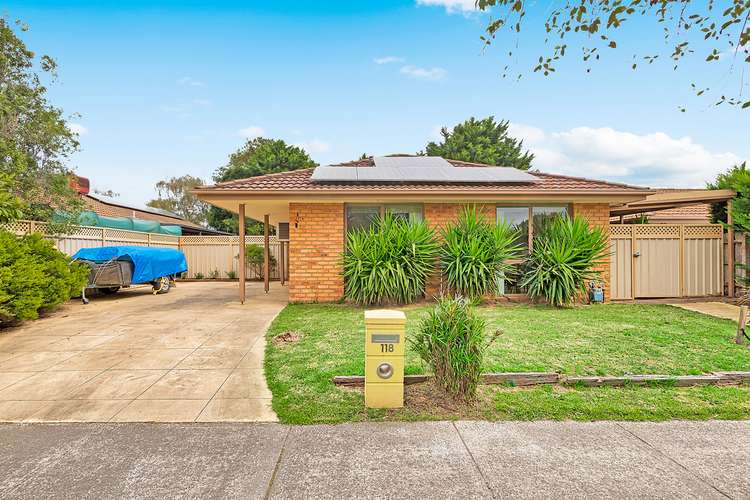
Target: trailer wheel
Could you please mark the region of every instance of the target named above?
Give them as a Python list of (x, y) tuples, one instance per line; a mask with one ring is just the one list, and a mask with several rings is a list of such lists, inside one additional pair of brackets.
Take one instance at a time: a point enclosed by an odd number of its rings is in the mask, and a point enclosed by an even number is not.
[(111, 287), (105, 288), (100, 288), (98, 289), (102, 294), (107, 295), (111, 295), (117, 292), (120, 288), (119, 286), (115, 286)]
[(154, 294), (163, 294), (168, 293), (171, 287), (171, 283), (169, 277), (164, 276), (152, 283)]

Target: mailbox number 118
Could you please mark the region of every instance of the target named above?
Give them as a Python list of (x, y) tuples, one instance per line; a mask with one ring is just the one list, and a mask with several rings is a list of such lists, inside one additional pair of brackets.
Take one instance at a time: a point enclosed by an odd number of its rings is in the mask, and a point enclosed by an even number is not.
[(380, 344), (381, 346), (381, 353), (390, 353), (394, 352), (394, 344)]

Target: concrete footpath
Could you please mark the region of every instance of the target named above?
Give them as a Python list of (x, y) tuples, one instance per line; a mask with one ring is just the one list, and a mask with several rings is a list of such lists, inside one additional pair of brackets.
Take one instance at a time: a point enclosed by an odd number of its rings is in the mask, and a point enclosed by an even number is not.
[(750, 422), (699, 422), (633, 423), (604, 422), (588, 423), (558, 422), (505, 423), (465, 422), (350, 424), (331, 426), (286, 426), (273, 424), (0, 424), (0, 497), (5, 498), (527, 498), (750, 498)]

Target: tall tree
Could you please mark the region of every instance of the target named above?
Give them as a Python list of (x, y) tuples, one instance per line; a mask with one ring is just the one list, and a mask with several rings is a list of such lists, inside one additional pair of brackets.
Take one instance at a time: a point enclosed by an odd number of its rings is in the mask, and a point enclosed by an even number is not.
[[(287, 144), (282, 140), (259, 137), (247, 141), (243, 146), (230, 155), (228, 163), (217, 170), (214, 176), (214, 181), (223, 182), (267, 174), (314, 167), (318, 166), (302, 148)], [(217, 229), (234, 233), (238, 232), (238, 219), (236, 215), (217, 207), (211, 207), (208, 214), (208, 224)], [(258, 223), (248, 222), (247, 227), (248, 234), (262, 234), (262, 226)]]
[[(714, 182), (707, 185), (707, 189), (732, 189), (737, 192), (737, 196), (733, 202), (733, 208), (732, 212), (734, 224), (743, 231), (750, 232), (750, 171), (746, 162), (742, 162), (723, 173), (719, 174)], [(712, 222), (727, 222), (726, 203), (719, 203), (712, 206)]]
[(206, 225), (209, 207), (210, 206), (201, 201), (191, 192), (191, 190), (206, 183), (201, 179), (190, 175), (185, 175), (180, 177), (173, 177), (169, 179), (160, 181), (156, 184), (156, 188), (158, 197), (148, 202), (147, 205), (151, 207), (170, 211), (185, 219), (200, 225)]
[[(651, 43), (648, 53), (633, 53), (630, 65), (634, 71), (642, 63), (650, 64), (666, 58), (675, 71), (685, 58), (694, 54), (702, 61), (711, 65), (700, 75), (709, 81), (718, 81), (719, 89), (709, 89), (692, 80), (691, 87), (697, 96), (712, 96), (714, 105), (727, 104), (750, 108), (750, 101), (744, 93), (744, 72), (750, 63), (750, 2), (743, 0), (719, 2), (708, 0), (568, 0), (553, 3), (524, 0), (476, 0), (476, 7), (493, 14), (481, 39), (489, 45), (503, 30), (516, 37), (527, 29), (526, 24), (533, 18), (546, 33), (545, 43), (547, 48), (542, 54), (528, 58), (529, 67), (547, 76), (553, 74), (559, 61), (572, 53), (578, 53), (590, 72), (592, 63), (599, 61), (605, 51), (626, 48), (627, 37), (620, 43), (618, 35), (639, 16), (645, 21), (639, 29), (655, 30), (664, 36), (665, 43), (660, 47)], [(510, 60), (518, 57), (512, 49), (506, 53)], [(733, 90), (728, 86), (731, 75), (736, 81)], [(716, 64), (727, 59), (731, 62), (729, 67)], [(505, 77), (510, 67), (505, 65)], [(523, 75), (522, 71), (517, 74), (517, 79)]]
[(496, 122), (493, 116), (489, 117), (479, 120), (472, 117), (449, 130), (445, 127), (441, 128), (442, 141), (438, 143), (432, 142), (427, 144), (425, 152), (430, 156), (441, 156), (445, 158), (492, 165), (512, 167), (525, 170), (530, 168), (534, 155), (527, 151), (523, 152), (523, 142), (508, 135), (509, 121)]
[[(0, 176), (5, 189), (12, 196), (4, 196), (0, 201), (4, 206), (9, 203), (17, 207), (11, 212), (16, 216), (40, 220), (52, 221), (55, 212), (72, 215), (66, 219), (72, 223), (83, 204), (70, 185), (70, 170), (66, 164), (69, 156), (79, 148), (76, 134), (69, 129), (63, 116), (62, 110), (49, 103), (47, 99), (47, 90), (42, 82), (45, 77), (53, 81), (56, 77), (56, 62), (46, 55), (36, 58), (19, 37), (10, 21), (0, 17)], [(15, 29), (22, 34), (28, 30), (20, 22), (15, 22)], [(58, 224), (62, 230), (66, 224)], [(59, 223), (62, 219), (54, 218)], [(39, 72), (35, 70), (38, 64)]]

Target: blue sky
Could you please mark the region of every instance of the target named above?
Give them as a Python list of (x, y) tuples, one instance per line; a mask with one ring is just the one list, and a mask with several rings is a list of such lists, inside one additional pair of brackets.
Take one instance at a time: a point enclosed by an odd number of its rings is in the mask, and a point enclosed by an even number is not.
[[(540, 170), (655, 186), (699, 187), (736, 161), (750, 158), (749, 113), (725, 106), (716, 108), (690, 94), (691, 77), (714, 67), (688, 62), (675, 73), (669, 64), (656, 64), (635, 72), (630, 70), (631, 54), (662, 42), (660, 32), (636, 21), (620, 36), (618, 50), (609, 51), (589, 75), (575, 58), (565, 61), (551, 79), (527, 71), (521, 82), (501, 79), (507, 49), (518, 42), (516, 70), (527, 69), (543, 46), (543, 33), (529, 29), (520, 39), (505, 38), (484, 51), (480, 39), (487, 16), (465, 11), (465, 0), (354, 2), (159, 2), (109, 2), (12, 0), (4, 5), (6, 17), (23, 19), (31, 28), (23, 37), (32, 50), (54, 56), (60, 65), (59, 81), (50, 87), (50, 99), (71, 115), (71, 125), (81, 131), (82, 150), (72, 158), (72, 165), (97, 188), (118, 191), (124, 201), (142, 203), (155, 196), (153, 185), (160, 179), (189, 173), (207, 179), (248, 136), (261, 134), (304, 146), (318, 163), (350, 160), (363, 153), (378, 154), (418, 151), (435, 138), (439, 126), (455, 124), (471, 116), (494, 116), (512, 121), (514, 131), (537, 155), (536, 167)], [(703, 83), (734, 89), (735, 82), (720, 71)]]

